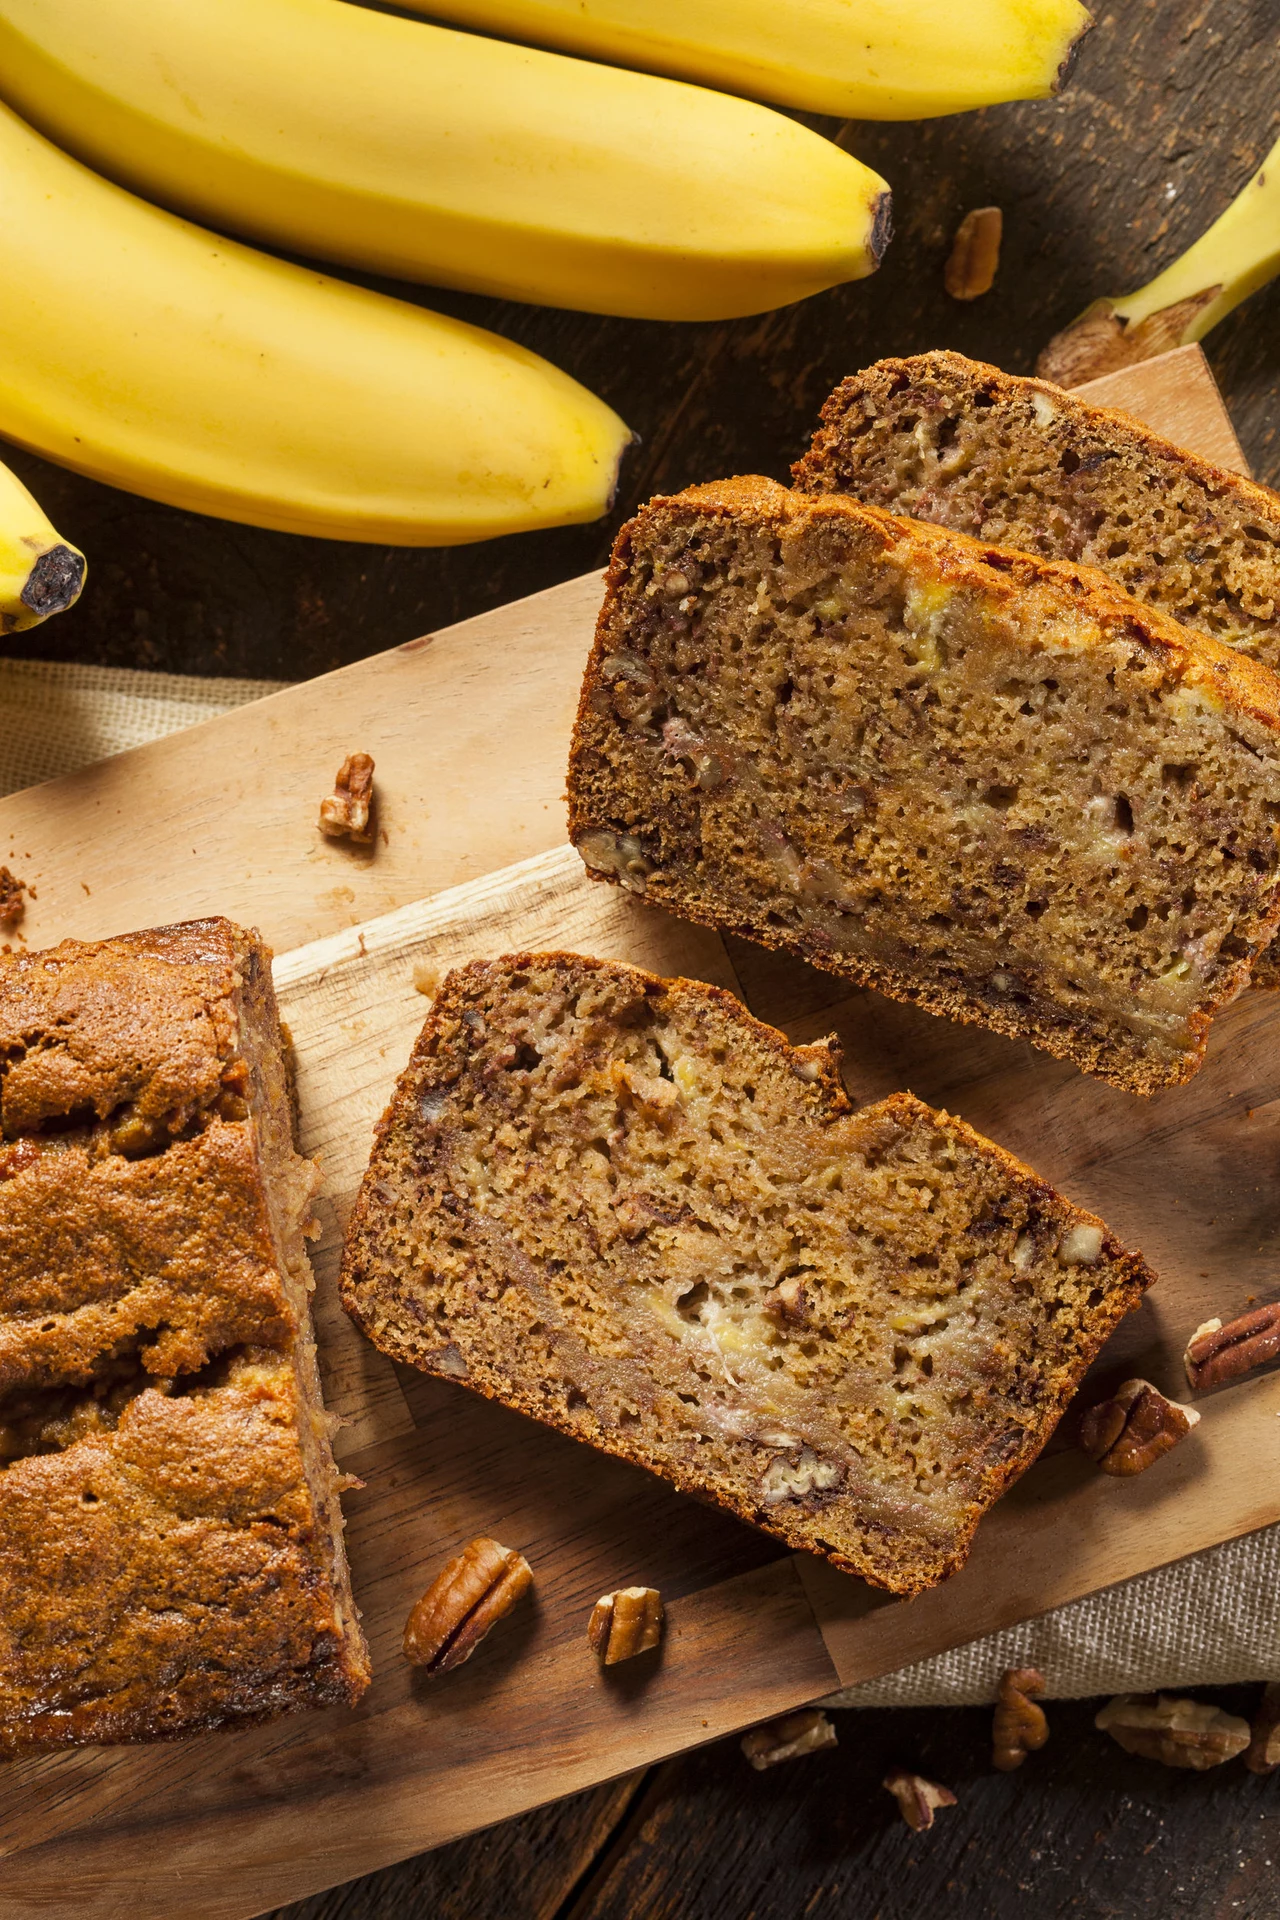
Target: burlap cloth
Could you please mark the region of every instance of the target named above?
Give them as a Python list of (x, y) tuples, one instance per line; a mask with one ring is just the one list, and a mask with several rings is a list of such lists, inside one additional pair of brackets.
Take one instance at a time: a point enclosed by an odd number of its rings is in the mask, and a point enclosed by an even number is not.
[[(966, 1704), (990, 1701), (1000, 1674), (1008, 1666), (1030, 1664), (1044, 1671), (1049, 1696), (1080, 1697), (1103, 1693), (1280, 1678), (1280, 1634), (1276, 1598), (1280, 1580), (1280, 1526), (1272, 1526), (834, 1696), (831, 1703), (848, 1706)], [(223, 680), (10, 660), (0, 662), (0, 793), (12, 792), (217, 715), (278, 689), (276, 682)]]

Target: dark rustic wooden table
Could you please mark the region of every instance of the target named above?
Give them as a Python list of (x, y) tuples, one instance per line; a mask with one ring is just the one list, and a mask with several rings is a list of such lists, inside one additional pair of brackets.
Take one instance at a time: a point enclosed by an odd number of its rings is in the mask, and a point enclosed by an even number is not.
[[(893, 183), (898, 234), (878, 277), (754, 320), (689, 326), (632, 323), (431, 293), (421, 298), (511, 335), (557, 362), (607, 398), (638, 431), (609, 522), (444, 552), (329, 544), (214, 522), (134, 499), (18, 455), (14, 463), (92, 564), (81, 606), (17, 644), (28, 656), (198, 672), (302, 679), (602, 564), (617, 524), (651, 492), (740, 471), (786, 476), (825, 394), (842, 374), (882, 355), (947, 345), (1025, 371), (1046, 338), (1093, 297), (1141, 285), (1225, 207), (1280, 131), (1280, 0), (1118, 0), (1099, 15), (1062, 99), (914, 126), (851, 125), (840, 137)], [(1235, 1764), (1201, 1777), (1127, 1758), (1092, 1729), (1093, 1705), (1066, 1702), (1051, 1709), (1051, 1744), (1012, 1777), (990, 1772), (986, 1710), (876, 1712), (840, 1716), (840, 1750), (756, 1776), (731, 1742), (599, 1789), (286, 1910), (288, 1920), (764, 1920), (912, 1920), (928, 1915), (1280, 1920), (1280, 1777), (1259, 1781)], [(1268, 289), (1227, 320), (1206, 344), (1257, 477), (1280, 485), (1280, 288)], [(962, 212), (987, 203), (1004, 208), (1005, 248), (995, 291), (967, 308), (945, 297), (941, 267)], [(900, 1760), (953, 1784), (960, 1801), (927, 1835), (911, 1836), (877, 1783)], [(1248, 1713), (1249, 1689), (1214, 1696)]]

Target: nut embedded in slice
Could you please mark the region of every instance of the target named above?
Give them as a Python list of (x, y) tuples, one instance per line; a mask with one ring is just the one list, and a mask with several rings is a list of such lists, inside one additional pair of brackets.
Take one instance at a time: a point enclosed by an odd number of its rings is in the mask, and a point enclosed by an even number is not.
[(1087, 1409), (1080, 1422), (1080, 1444), (1084, 1451), (1104, 1472), (1127, 1478), (1142, 1472), (1177, 1444), (1201, 1419), (1198, 1411), (1167, 1399), (1150, 1382), (1134, 1379), (1124, 1382), (1112, 1397)]
[(432, 1674), (447, 1672), (468, 1660), (496, 1622), (508, 1612), (532, 1585), (532, 1570), (523, 1555), (481, 1535), (470, 1541), (461, 1554), (448, 1562), (410, 1612), (404, 1635), (404, 1657)]
[(1050, 1735), (1046, 1716), (1033, 1697), (1042, 1694), (1046, 1684), (1043, 1675), (1033, 1667), (1006, 1670), (1000, 1681), (993, 1722), (993, 1766), (1000, 1771), (1012, 1771), (1022, 1765), (1028, 1753), (1042, 1748)]
[(1095, 1717), (1095, 1727), (1108, 1733), (1125, 1751), (1178, 1768), (1206, 1770), (1234, 1757), (1251, 1745), (1249, 1723), (1210, 1704), (1162, 1695), (1124, 1695), (1113, 1699)]
[(752, 1729), (741, 1738), (741, 1750), (754, 1769), (761, 1770), (838, 1744), (835, 1727), (824, 1712), (818, 1709), (807, 1709), (785, 1716)]
[(1211, 1318), (1196, 1329), (1187, 1345), (1184, 1363), (1189, 1382), (1195, 1390), (1212, 1388), (1242, 1377), (1280, 1357), (1280, 1302), (1241, 1315), (1224, 1325), (1220, 1318)]
[(347, 838), (357, 843), (368, 844), (374, 839), (372, 819), (374, 760), (367, 753), (357, 752), (345, 757), (336, 777), (334, 793), (321, 803), (318, 823), (321, 833), (330, 838)]
[(589, 1645), (607, 1667), (651, 1650), (659, 1644), (664, 1620), (664, 1609), (659, 1591), (649, 1587), (633, 1586), (604, 1595), (596, 1603), (589, 1620), (587, 1634)]
[(882, 1786), (896, 1798), (903, 1820), (915, 1832), (925, 1831), (934, 1824), (935, 1808), (956, 1805), (956, 1796), (950, 1789), (903, 1768), (894, 1768), (882, 1780)]

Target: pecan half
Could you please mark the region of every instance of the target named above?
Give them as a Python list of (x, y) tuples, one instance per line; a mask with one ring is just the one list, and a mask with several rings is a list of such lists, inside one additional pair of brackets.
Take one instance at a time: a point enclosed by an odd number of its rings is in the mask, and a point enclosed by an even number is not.
[(367, 753), (357, 752), (345, 757), (336, 777), (334, 793), (320, 804), (319, 830), (329, 838), (346, 838), (366, 845), (373, 840), (372, 818), (374, 761)]
[(587, 1638), (592, 1649), (606, 1666), (634, 1657), (658, 1646), (662, 1631), (664, 1611), (659, 1591), (648, 1587), (633, 1586), (604, 1595), (595, 1604), (587, 1627)]
[(1095, 1717), (1095, 1727), (1108, 1733), (1125, 1751), (1178, 1768), (1204, 1770), (1221, 1764), (1243, 1751), (1250, 1743), (1249, 1723), (1210, 1704), (1162, 1695), (1125, 1695), (1114, 1698)]
[(1147, 1381), (1135, 1379), (1124, 1382), (1112, 1397), (1087, 1409), (1081, 1420), (1079, 1433), (1081, 1448), (1105, 1473), (1127, 1477), (1143, 1472), (1187, 1434), (1202, 1416), (1194, 1409), (1169, 1400)]
[(1023, 1765), (1028, 1753), (1042, 1748), (1050, 1735), (1046, 1716), (1033, 1697), (1042, 1694), (1046, 1683), (1042, 1674), (1036, 1668), (1007, 1669), (1000, 1680), (993, 1722), (993, 1766), (1000, 1771), (1011, 1771)]
[(1244, 1757), (1244, 1766), (1256, 1773), (1269, 1773), (1280, 1765), (1280, 1684), (1270, 1682), (1265, 1688), (1252, 1724), (1250, 1742)]
[(750, 1729), (741, 1739), (741, 1749), (754, 1769), (763, 1770), (775, 1765), (837, 1744), (836, 1730), (826, 1714), (818, 1709), (806, 1709)]
[(433, 1674), (447, 1672), (468, 1660), (496, 1622), (507, 1613), (532, 1585), (532, 1570), (522, 1555), (482, 1535), (470, 1541), (461, 1554), (448, 1562), (413, 1608), (404, 1630), (404, 1657)]
[(902, 1818), (914, 1832), (924, 1831), (933, 1826), (936, 1808), (956, 1805), (956, 1795), (948, 1788), (902, 1768), (894, 1768), (886, 1775), (881, 1783), (897, 1800)]
[(944, 286), (949, 296), (960, 301), (970, 301), (990, 291), (998, 268), (1003, 226), (1002, 210), (998, 207), (989, 206), (972, 210), (965, 215), (956, 233), (944, 273)]
[(1208, 1320), (1194, 1331), (1185, 1352), (1184, 1362), (1188, 1379), (1193, 1389), (1210, 1388), (1244, 1376), (1280, 1356), (1280, 1302), (1244, 1314), (1224, 1325), (1218, 1317)]

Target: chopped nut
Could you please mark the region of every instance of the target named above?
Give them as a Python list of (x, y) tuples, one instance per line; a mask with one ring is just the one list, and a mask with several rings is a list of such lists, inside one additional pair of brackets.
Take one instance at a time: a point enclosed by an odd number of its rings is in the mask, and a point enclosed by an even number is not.
[(368, 754), (358, 752), (347, 756), (336, 775), (334, 794), (321, 803), (319, 818), (320, 831), (329, 838), (346, 838), (366, 845), (374, 840), (372, 819), (374, 761)]
[(1175, 1767), (1204, 1770), (1229, 1760), (1251, 1744), (1248, 1723), (1213, 1706), (1188, 1699), (1157, 1695), (1122, 1695), (1109, 1702), (1095, 1718), (1095, 1727), (1108, 1733), (1125, 1751)]
[(25, 897), (28, 891), (26, 883), (13, 874), (7, 866), (0, 866), (0, 927), (9, 928), (15, 926), (25, 913)]
[(915, 1832), (925, 1831), (933, 1825), (936, 1808), (956, 1805), (956, 1795), (949, 1789), (902, 1768), (894, 1768), (886, 1775), (881, 1783), (897, 1800), (903, 1821)]
[(532, 1571), (524, 1556), (482, 1535), (470, 1541), (461, 1554), (448, 1562), (413, 1608), (407, 1621), (404, 1637), (404, 1657), (434, 1674), (449, 1671), (469, 1659), (496, 1621), (506, 1614), (532, 1585)]
[(763, 1724), (749, 1731), (741, 1740), (741, 1749), (754, 1769), (763, 1770), (775, 1765), (838, 1744), (835, 1728), (825, 1713), (818, 1709), (806, 1709)]
[(1002, 210), (998, 207), (990, 206), (972, 210), (966, 214), (956, 233), (944, 274), (945, 291), (957, 301), (970, 301), (990, 291), (998, 268), (1003, 226)]
[(1252, 1724), (1250, 1742), (1244, 1756), (1244, 1764), (1250, 1770), (1259, 1774), (1271, 1772), (1280, 1765), (1280, 1684), (1270, 1682), (1265, 1688)]
[(781, 1326), (805, 1326), (809, 1321), (809, 1298), (803, 1281), (797, 1274), (783, 1280), (765, 1294), (763, 1304), (765, 1312)]
[(841, 1470), (834, 1462), (821, 1460), (808, 1445), (801, 1445), (797, 1459), (791, 1461), (781, 1454), (771, 1462), (761, 1478), (761, 1492), (766, 1505), (774, 1505), (787, 1498), (802, 1498), (810, 1494), (828, 1491), (840, 1482)]
[(590, 1646), (606, 1667), (654, 1649), (661, 1639), (664, 1611), (659, 1591), (648, 1587), (633, 1586), (604, 1595), (596, 1603), (589, 1620), (587, 1634)]
[(1194, 1409), (1169, 1400), (1147, 1381), (1135, 1379), (1124, 1382), (1112, 1397), (1087, 1409), (1080, 1422), (1080, 1443), (1084, 1452), (1108, 1474), (1127, 1477), (1143, 1472), (1187, 1434), (1202, 1416)]
[(1193, 1334), (1185, 1351), (1184, 1362), (1188, 1379), (1193, 1389), (1210, 1388), (1244, 1376), (1280, 1356), (1280, 1303), (1255, 1309), (1225, 1324), (1218, 1318), (1207, 1320)]
[(436, 964), (424, 961), (415, 963), (412, 970), (412, 980), (415, 991), (430, 999), (434, 999), (438, 991), (443, 976), (441, 968)]
[(1057, 1250), (1058, 1262), (1064, 1266), (1096, 1264), (1101, 1255), (1103, 1239), (1102, 1229), (1094, 1225), (1079, 1224), (1069, 1229), (1062, 1239)]
[(1044, 1712), (1032, 1697), (1043, 1693), (1045, 1685), (1043, 1674), (1030, 1667), (1007, 1670), (1001, 1678), (993, 1723), (993, 1765), (998, 1770), (1011, 1772), (1022, 1765), (1028, 1753), (1042, 1748), (1050, 1735)]

